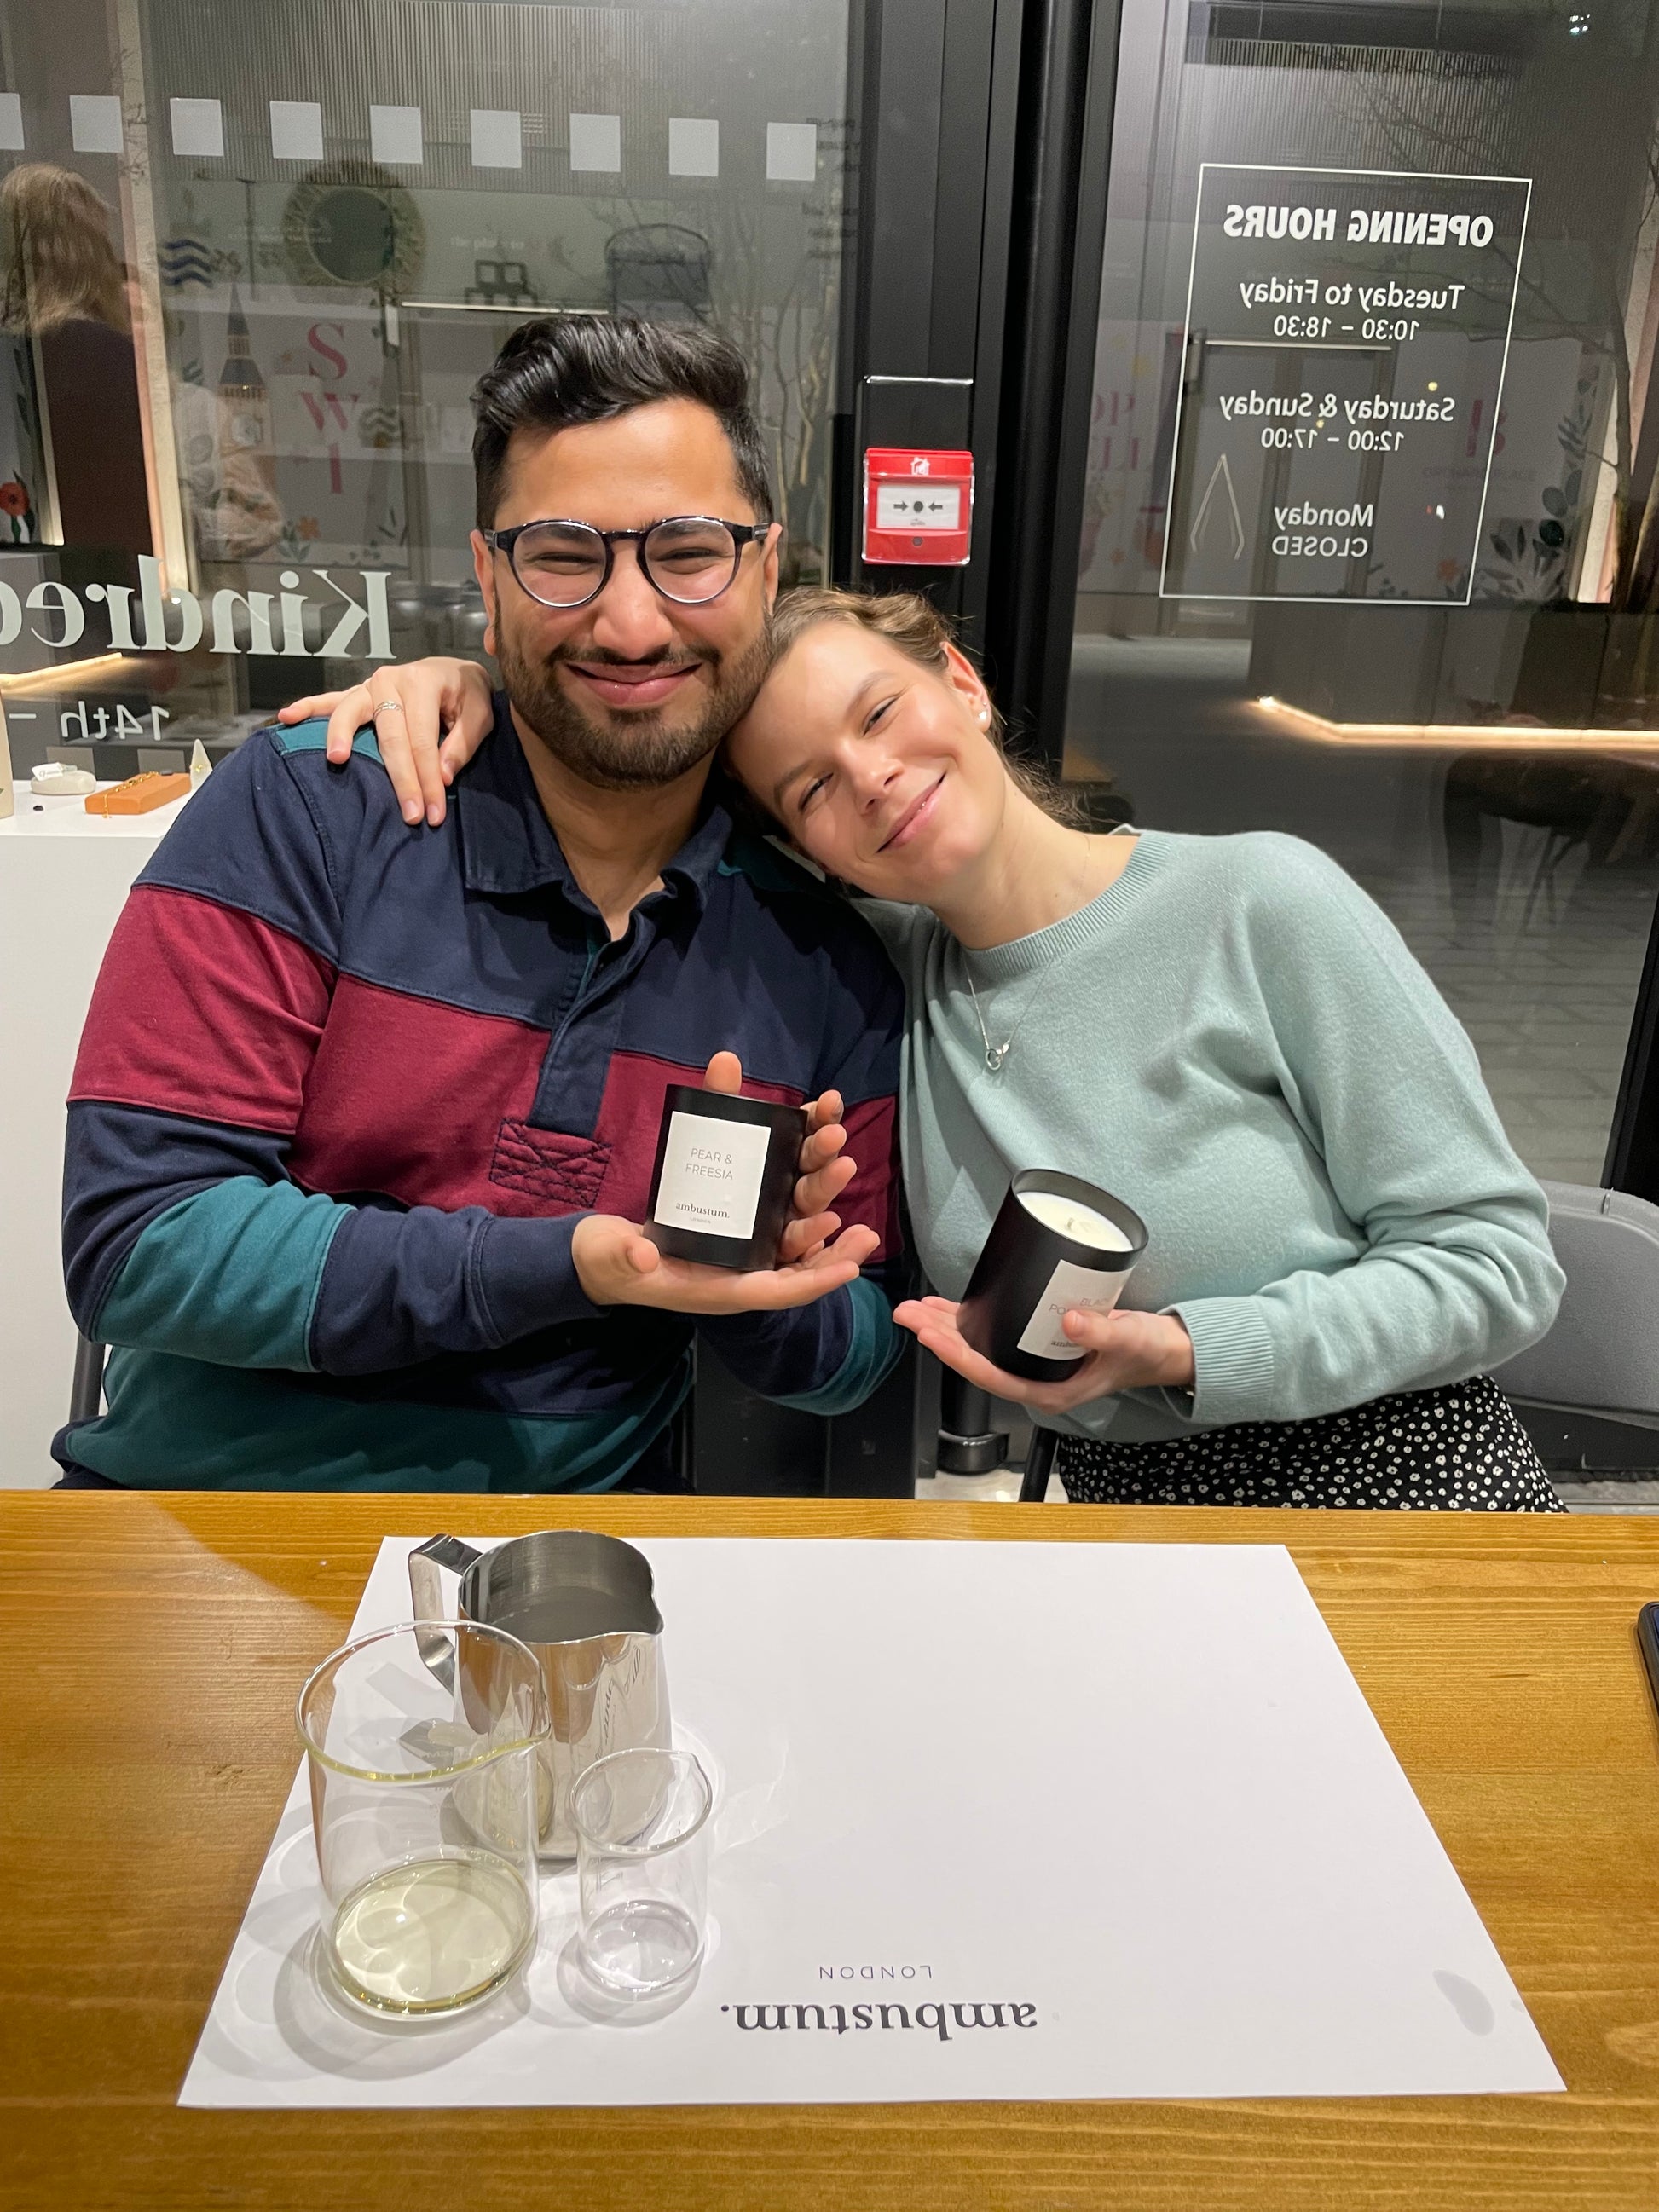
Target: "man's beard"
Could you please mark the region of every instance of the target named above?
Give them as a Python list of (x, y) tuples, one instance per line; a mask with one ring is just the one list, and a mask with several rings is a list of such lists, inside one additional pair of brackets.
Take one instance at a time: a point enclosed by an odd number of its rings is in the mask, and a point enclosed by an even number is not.
[[(750, 706), (766, 673), (770, 644), (765, 629), (736, 660), (710, 651), (698, 658), (711, 677), (709, 695), (702, 713), (690, 725), (668, 724), (661, 710), (637, 710), (612, 720), (591, 720), (562, 688), (557, 672), (562, 660), (598, 667), (618, 657), (597, 651), (560, 650), (537, 659), (521, 651), (518, 639), (497, 629), (496, 654), (507, 694), (515, 711), (566, 769), (585, 783), (601, 790), (653, 789), (672, 783), (708, 757)], [(660, 656), (665, 668), (685, 665), (682, 656), (669, 652)]]

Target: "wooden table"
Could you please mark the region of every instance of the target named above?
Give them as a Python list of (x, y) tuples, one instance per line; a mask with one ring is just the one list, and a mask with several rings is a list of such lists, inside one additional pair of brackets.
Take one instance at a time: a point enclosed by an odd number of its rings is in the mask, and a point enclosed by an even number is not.
[[(1653, 2212), (1659, 2204), (1659, 1737), (1631, 1632), (1638, 1602), (1659, 1594), (1659, 1523), (1649, 1520), (765, 1501), (126, 1496), (0, 1492), (0, 1563), (8, 1661), (0, 1692), (0, 2205), (27, 2208), (438, 2212), (1050, 2212), (1091, 2206), (1206, 2212), (1491, 2208), (1491, 2212)], [(629, 1534), (1286, 1542), (1504, 1958), (1570, 2087), (1567, 2096), (1407, 2100), (282, 2114), (179, 2111), (174, 2100), (295, 1767), (293, 1696), (307, 1669), (341, 1639), (381, 1534), (446, 1528), (507, 1533), (571, 1521)]]

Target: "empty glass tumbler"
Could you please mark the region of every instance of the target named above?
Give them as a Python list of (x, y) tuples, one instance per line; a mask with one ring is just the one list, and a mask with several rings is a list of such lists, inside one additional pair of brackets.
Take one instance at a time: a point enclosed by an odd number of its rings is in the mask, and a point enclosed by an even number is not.
[(577, 1836), (580, 1899), (579, 1952), (586, 1974), (607, 1990), (626, 1997), (647, 1998), (672, 1989), (694, 1973), (703, 1954), (707, 1904), (707, 1823), (712, 1803), (712, 1786), (698, 1761), (688, 1753), (645, 1747), (625, 1750), (595, 1762), (577, 1779), (569, 1811)]
[(301, 1691), (295, 1718), (307, 1758), (320, 1890), (320, 1933), (326, 1966), (348, 1996), (385, 2014), (422, 2015), (448, 2012), (483, 1999), (501, 1985), (529, 1955), (538, 1929), (536, 1850), (545, 1770), (537, 1754), (550, 1728), (542, 1674), (534, 1655), (512, 1635), (476, 1624), (430, 1622), (378, 1631), (340, 1649), (317, 1668)]

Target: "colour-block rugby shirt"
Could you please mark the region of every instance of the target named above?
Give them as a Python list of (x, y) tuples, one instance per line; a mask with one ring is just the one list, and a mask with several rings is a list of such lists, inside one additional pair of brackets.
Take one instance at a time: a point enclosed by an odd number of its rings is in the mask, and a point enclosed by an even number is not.
[[(897, 1343), (881, 1279), (896, 1246), (899, 979), (865, 923), (714, 802), (616, 943), (567, 867), (502, 699), (493, 737), (457, 779), (441, 828), (409, 830), (367, 732), (343, 769), (326, 763), (323, 724), (258, 732), (198, 790), (137, 881), (112, 939), (90, 1008), (70, 1094), (64, 1199), (65, 1278), (78, 1325), (111, 1345), (107, 1414), (63, 1433), (58, 1455), (131, 1486), (529, 1490), (608, 1487), (666, 1425), (684, 1392), (694, 1326), (752, 1388), (827, 1413), (860, 1403), (890, 1366)], [(719, 1048), (739, 1053), (748, 1095), (793, 1103), (840, 1088), (858, 1175), (837, 1209), (883, 1237), (867, 1274), (805, 1309), (708, 1321), (586, 1300), (570, 1256), (574, 1221), (590, 1209), (644, 1220), (665, 1086), (695, 1081)]]

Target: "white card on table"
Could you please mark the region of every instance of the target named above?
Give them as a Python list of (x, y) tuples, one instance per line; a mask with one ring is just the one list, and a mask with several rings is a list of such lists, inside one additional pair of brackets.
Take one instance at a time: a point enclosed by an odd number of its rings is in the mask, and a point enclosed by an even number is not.
[[(319, 2107), (1465, 2094), (1560, 2089), (1560, 2079), (1476, 1913), (1289, 1558), (1281, 1547), (650, 1539), (677, 1732), (714, 1775), (709, 1955), (680, 2008), (644, 2025), (595, 2021), (568, 2002), (559, 1959), (574, 1929), (574, 1878), (544, 1878), (541, 1945), (526, 1977), (472, 2014), (418, 2027), (359, 2017), (323, 1991), (311, 1958), (316, 1877), (303, 1776), (285, 1808), (180, 2096), (186, 2106)], [(355, 1628), (408, 1617), (407, 1538), (384, 1540)]]

